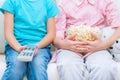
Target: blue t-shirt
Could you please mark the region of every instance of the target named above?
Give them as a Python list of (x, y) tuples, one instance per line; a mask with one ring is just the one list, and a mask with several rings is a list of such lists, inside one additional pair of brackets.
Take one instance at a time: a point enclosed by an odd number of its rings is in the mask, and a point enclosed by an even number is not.
[(3, 4), (1, 8), (2, 12), (7, 11), (13, 14), (14, 16), (14, 35), (21, 45), (34, 44), (38, 43), (42, 38), (43, 40), (43, 38), (47, 33), (47, 20), (52, 17), (57, 15), (59, 12), (59, 10), (57, 6), (54, 1), (55, 0), (6, 0)]

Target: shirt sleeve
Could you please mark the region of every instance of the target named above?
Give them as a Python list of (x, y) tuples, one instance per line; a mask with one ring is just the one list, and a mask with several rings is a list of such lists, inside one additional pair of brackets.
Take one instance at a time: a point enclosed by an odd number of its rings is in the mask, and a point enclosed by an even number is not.
[(14, 2), (11, 0), (5, 0), (1, 7), (1, 10), (3, 14), (5, 10), (6, 11), (7, 11), (13, 14), (15, 13), (14, 8)]
[(57, 15), (59, 12), (59, 10), (54, 0), (47, 0), (47, 14), (48, 12), (47, 16), (48, 14), (47, 18), (50, 18)]
[(111, 25), (113, 27), (119, 27), (120, 25), (120, 15), (117, 5), (114, 4), (116, 3), (110, 0), (108, 0), (109, 2), (107, 4), (106, 9), (106, 13), (107, 23)]
[(66, 25), (66, 15), (62, 7), (62, 6), (59, 5), (60, 10), (60, 14), (56, 16), (56, 37), (58, 37), (62, 39), (66, 38), (65, 37)]

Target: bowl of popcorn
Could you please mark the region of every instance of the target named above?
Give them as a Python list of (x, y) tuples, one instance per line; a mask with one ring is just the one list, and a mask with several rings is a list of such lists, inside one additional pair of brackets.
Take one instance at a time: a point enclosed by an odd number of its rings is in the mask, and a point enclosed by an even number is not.
[(92, 41), (96, 40), (96, 37), (92, 34), (98, 35), (96, 36), (101, 36), (101, 32), (99, 28), (98, 27), (94, 27), (83, 25), (79, 25), (81, 26), (70, 26), (66, 31), (66, 35), (68, 36), (75, 35), (74, 39), (72, 40), (76, 41), (80, 41), (78, 40), (83, 39), (87, 40)]

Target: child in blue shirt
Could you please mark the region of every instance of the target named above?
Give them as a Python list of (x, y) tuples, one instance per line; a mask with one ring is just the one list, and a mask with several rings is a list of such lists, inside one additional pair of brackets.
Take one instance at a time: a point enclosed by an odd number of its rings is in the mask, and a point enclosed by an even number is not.
[[(27, 73), (27, 76), (28, 80), (48, 80), (46, 71), (47, 67), (47, 65), (51, 57), (50, 50), (50, 45), (53, 40), (55, 36), (55, 21), (54, 16), (56, 16), (59, 12), (59, 11), (54, 1), (52, 0), (6, 0), (3, 5), (2, 4), (1, 10), (4, 14), (4, 22), (5, 38), (7, 42), (6, 46), (5, 47), (5, 52), (7, 67), (2, 78), (2, 80), (23, 80), (24, 75)], [(30, 62), (21, 62), (17, 60), (17, 56), (19, 55), (19, 52), (25, 48), (27, 47), (25, 46), (30, 44), (32, 44), (36, 45), (37, 49), (36, 48), (36, 53), (32, 61)]]

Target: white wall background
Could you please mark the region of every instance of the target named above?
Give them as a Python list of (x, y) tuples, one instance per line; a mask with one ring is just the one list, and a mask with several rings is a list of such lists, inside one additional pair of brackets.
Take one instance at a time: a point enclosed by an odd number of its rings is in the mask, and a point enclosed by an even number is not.
[(3, 53), (4, 49), (3, 44), (4, 46), (4, 36), (3, 32), (4, 34), (3, 23), (3, 15), (0, 11), (0, 53)]
[[(4, 49), (4, 35), (3, 32), (4, 34), (3, 23), (3, 15), (0, 11), (0, 53), (3, 53)], [(0, 0), (0, 7), (1, 7), (3, 0)]]

